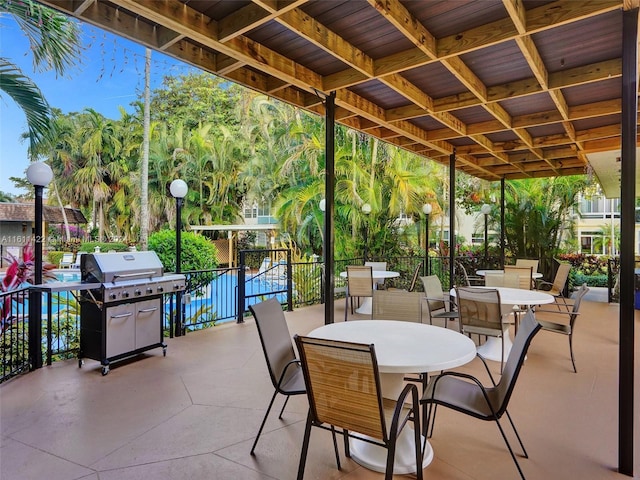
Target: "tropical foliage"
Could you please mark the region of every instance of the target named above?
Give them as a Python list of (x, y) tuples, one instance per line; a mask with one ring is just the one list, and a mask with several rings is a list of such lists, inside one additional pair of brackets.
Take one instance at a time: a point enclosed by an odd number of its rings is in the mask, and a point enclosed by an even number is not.
[[(202, 236), (191, 232), (181, 232), (181, 271), (205, 271), (209, 273), (190, 276), (193, 280), (191, 284), (187, 285), (186, 292), (193, 292), (209, 284), (213, 280), (214, 274), (210, 272), (217, 267), (217, 250), (214, 244)], [(176, 230), (162, 230), (149, 235), (149, 249), (155, 251), (167, 272), (176, 272)]]
[[(35, 274), (35, 257), (32, 245), (29, 243), (22, 248), (22, 259), (15, 257), (9, 253), (4, 259), (9, 264), (0, 283), (0, 292), (8, 292), (17, 289), (26, 283), (34, 284)], [(27, 299), (23, 296), (14, 296), (8, 295), (2, 297), (2, 301), (0, 304), (0, 333), (11, 327), (17, 319), (13, 315), (12, 302), (19, 302), (24, 303)], [(43, 267), (42, 276), (43, 280), (52, 279), (56, 279), (52, 271), (56, 266), (48, 263), (43, 263)]]
[[(79, 60), (81, 53), (79, 36), (80, 30), (76, 23), (56, 11), (30, 0), (13, 1), (9, 0), (0, 0), (0, 13), (10, 14), (30, 41), (34, 69), (42, 71), (54, 69), (57, 74), (62, 75)], [(31, 147), (33, 150), (42, 140), (49, 140), (54, 137), (50, 107), (40, 90), (19, 68), (8, 59), (0, 57), (0, 90), (13, 99), (25, 113)]]

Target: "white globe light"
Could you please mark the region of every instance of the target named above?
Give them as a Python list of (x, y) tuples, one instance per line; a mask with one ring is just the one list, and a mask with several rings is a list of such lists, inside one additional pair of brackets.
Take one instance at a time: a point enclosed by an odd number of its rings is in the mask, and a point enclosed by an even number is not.
[(181, 179), (177, 179), (172, 181), (170, 185), (170, 189), (171, 195), (175, 198), (184, 198), (188, 191), (188, 187), (185, 181)]
[(324, 198), (319, 201), (319, 206), (320, 210), (324, 212), (326, 209), (326, 198), (325, 200)]
[(491, 213), (492, 209), (491, 205), (487, 204), (483, 204), (481, 207), (481, 210), (482, 214), (487, 215)]
[(33, 185), (38, 186), (46, 186), (50, 183), (53, 178), (53, 174), (52, 170), (48, 164), (41, 162), (36, 163), (32, 163), (27, 169), (26, 173), (28, 181)]
[(428, 203), (427, 203), (423, 205), (422, 210), (425, 215), (430, 215), (432, 211), (432, 205)]
[(364, 214), (367, 215), (371, 213), (372, 209), (371, 205), (367, 203), (366, 203), (362, 205), (361, 209)]

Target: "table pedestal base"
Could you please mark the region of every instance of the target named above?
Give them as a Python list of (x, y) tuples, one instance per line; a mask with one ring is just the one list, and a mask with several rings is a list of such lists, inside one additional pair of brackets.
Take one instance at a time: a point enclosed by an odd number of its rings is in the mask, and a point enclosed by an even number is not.
[[(387, 454), (388, 450), (386, 448), (363, 441), (354, 439), (350, 439), (350, 447), (352, 459), (361, 465), (371, 470), (384, 473), (386, 469)], [(415, 451), (414, 432), (408, 425), (401, 433), (397, 440), (393, 473), (397, 475), (416, 473)], [(428, 441), (425, 444), (425, 451), (423, 457), (422, 469), (426, 467), (433, 461), (433, 450)], [(424, 436), (422, 440), (424, 444)]]
[(372, 314), (372, 297), (364, 297), (364, 298), (360, 306), (355, 311), (356, 313), (370, 315)]
[[(502, 358), (501, 357), (502, 340), (497, 337), (488, 337), (487, 341), (481, 346), (477, 347), (477, 351), (484, 359), (500, 362)], [(507, 330), (504, 334), (504, 360), (505, 362), (512, 347), (512, 341)]]

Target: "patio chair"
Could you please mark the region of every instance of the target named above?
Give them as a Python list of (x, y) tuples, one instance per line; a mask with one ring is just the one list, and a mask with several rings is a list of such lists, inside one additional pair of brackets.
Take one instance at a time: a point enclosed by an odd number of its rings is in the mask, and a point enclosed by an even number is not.
[(484, 285), (484, 278), (475, 275), (473, 276), (469, 275), (465, 267), (461, 262), (457, 261), (455, 264), (455, 268), (458, 273), (458, 276), (461, 277), (462, 282), (463, 286), (477, 286)]
[(74, 259), (74, 254), (71, 252), (64, 252), (61, 259), (59, 263), (59, 267), (60, 269), (65, 268), (69, 268), (72, 266)]
[(411, 322), (422, 323), (422, 301), (424, 297), (421, 292), (392, 291), (384, 290), (374, 290), (373, 293), (372, 319), (381, 319), (407, 321)]
[(345, 322), (347, 318), (349, 307), (351, 308), (351, 314), (354, 315), (353, 302), (353, 297), (373, 297), (373, 285), (372, 266), (346, 266), (347, 276), (347, 285), (345, 299)]
[(542, 280), (538, 280), (536, 283), (536, 290), (543, 290), (555, 297), (557, 303), (560, 299), (566, 306), (566, 300), (564, 296), (564, 292), (571, 268), (571, 265), (567, 263), (560, 263), (556, 272), (553, 282), (549, 282)]
[[(387, 269), (387, 262), (382, 262), (366, 261), (363, 265), (372, 267), (372, 270), (381, 271), (386, 271)], [(376, 282), (376, 288), (381, 290), (385, 288), (385, 279), (378, 279)]]
[(74, 261), (70, 266), (70, 268), (76, 269), (80, 269), (81, 265), (81, 261), (82, 257), (86, 252), (77, 252), (76, 255), (76, 257)]
[(579, 314), (579, 310), (582, 299), (590, 289), (584, 283), (577, 292), (574, 299), (570, 300), (570, 303), (566, 305), (572, 309), (568, 310), (561, 310), (545, 309), (537, 307), (535, 311), (536, 319), (541, 325), (543, 330), (568, 336), (569, 342), (570, 354), (574, 372), (577, 373), (572, 344), (576, 320)]
[(532, 266), (526, 267), (521, 267), (508, 265), (504, 265), (504, 286), (507, 287), (524, 289), (531, 290), (533, 282), (532, 278), (533, 270)]
[[(394, 461), (397, 437), (408, 423), (413, 423), (417, 472), (418, 480), (423, 478), (418, 396), (416, 384), (406, 384), (397, 400), (383, 399), (380, 378), (374, 344), (370, 345), (306, 337), (295, 335), (295, 341), (299, 352), (305, 380), (308, 387), (309, 412), (307, 418), (297, 479), (303, 480), (307, 454), (309, 448), (311, 428), (318, 427), (335, 432), (336, 427), (343, 434), (345, 455), (351, 457), (349, 439), (364, 441), (378, 445), (387, 449), (385, 480), (391, 480), (393, 476)], [(338, 451), (334, 439), (334, 448)]]
[(387, 290), (392, 291), (399, 291), (412, 292), (414, 291), (417, 284), (417, 281), (419, 277), (423, 267), (423, 265), (418, 263), (414, 269), (411, 281), (408, 289), (403, 289), (391, 287), (392, 288), (387, 288)]
[[(538, 272), (539, 264), (539, 260), (535, 259), (526, 259), (518, 258), (520, 259), (516, 259), (515, 267), (532, 267), (532, 274), (536, 272)], [(535, 281), (532, 281), (532, 284), (531, 289), (535, 289)]]
[(251, 449), (251, 454), (253, 454), (278, 392), (286, 397), (279, 416), (281, 418), (290, 396), (305, 394), (306, 390), (301, 367), (295, 355), (291, 338), (282, 308), (277, 298), (273, 297), (265, 301), (249, 306), (257, 327), (270, 378), (275, 390), (272, 397)]
[(442, 373), (431, 380), (421, 400), (426, 416), (423, 427), (425, 436), (429, 433), (429, 422), (432, 433), (435, 421), (435, 409), (439, 405), (452, 409), (464, 414), (486, 421), (495, 421), (520, 475), (523, 480), (525, 477), (499, 420), (505, 413), (522, 450), (524, 457), (528, 459), (528, 455), (507, 408), (510, 399), (525, 359), (528, 348), (533, 338), (542, 327), (536, 320), (532, 311), (528, 311), (523, 319), (499, 382), (496, 384), (485, 360), (480, 357), (483, 362), (491, 380), (492, 386), (486, 387), (476, 378), (468, 374), (452, 371)]
[[(530, 291), (533, 285), (533, 266), (524, 267), (505, 265), (504, 268), (504, 281), (503, 286), (506, 287), (524, 289)], [(511, 312), (514, 316), (515, 321), (514, 322), (516, 334), (519, 324), (519, 315), (527, 310), (527, 306), (514, 305)]]
[(505, 277), (504, 273), (500, 272), (486, 272), (484, 278), (486, 287), (500, 287), (505, 286)]
[(435, 275), (430, 276), (424, 276), (420, 277), (423, 284), (429, 316), (429, 322), (432, 326), (434, 319), (440, 319), (444, 320), (444, 327), (446, 328), (449, 321), (459, 320), (459, 315), (454, 302), (449, 295), (444, 293), (439, 277)]
[(509, 325), (503, 318), (499, 291), (494, 289), (467, 287), (456, 287), (456, 295), (459, 313), (460, 327), (461, 333), (471, 336), (473, 333), (479, 336), (489, 336), (496, 337), (501, 339), (501, 362), (500, 371), (502, 374), (504, 363), (504, 343), (505, 331), (508, 331)]

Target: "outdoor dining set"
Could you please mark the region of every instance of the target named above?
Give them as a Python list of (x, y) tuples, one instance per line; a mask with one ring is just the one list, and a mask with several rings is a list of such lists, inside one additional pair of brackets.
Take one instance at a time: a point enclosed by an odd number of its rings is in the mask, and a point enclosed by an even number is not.
[[(424, 468), (432, 462), (434, 453), (429, 441), (434, 432), (437, 406), (442, 406), (481, 420), (495, 421), (521, 478), (526, 478), (508, 438), (515, 434), (519, 448), (518, 456), (529, 457), (507, 407), (533, 337), (542, 329), (568, 336), (573, 371), (577, 372), (573, 350), (573, 332), (581, 301), (588, 289), (584, 284), (570, 299), (563, 296), (570, 266), (561, 264), (552, 282), (542, 280), (537, 260), (522, 260), (501, 270), (480, 270), (471, 275), (464, 274), (465, 283), (445, 291), (437, 275), (420, 276), (419, 268), (414, 272), (410, 288), (404, 290), (385, 285), (385, 281), (399, 276), (398, 272), (388, 271), (384, 261), (349, 266), (339, 275), (347, 281), (344, 321), (326, 324), (304, 335), (290, 335), (281, 305), (273, 298), (252, 306), (251, 311), (255, 319), (274, 391), (251, 450), (253, 456), (270, 411), (278, 394), (287, 398), (280, 412), (281, 418), (290, 395), (307, 395), (309, 406), (297, 478), (303, 479), (312, 426), (331, 431), (337, 469), (341, 466), (338, 436), (342, 436), (345, 455), (366, 468), (384, 473), (387, 480), (394, 474), (414, 474), (421, 480)], [(472, 375), (456, 371), (476, 358), (482, 362), (491, 381), (488, 386)], [(512, 430), (507, 434), (500, 422), (504, 415)], [(415, 291), (419, 279), (424, 291)], [(512, 324), (515, 337), (511, 339), (510, 331)]]

